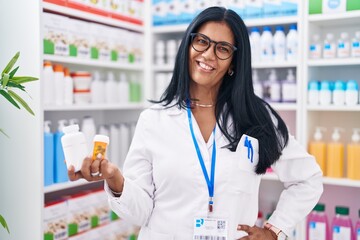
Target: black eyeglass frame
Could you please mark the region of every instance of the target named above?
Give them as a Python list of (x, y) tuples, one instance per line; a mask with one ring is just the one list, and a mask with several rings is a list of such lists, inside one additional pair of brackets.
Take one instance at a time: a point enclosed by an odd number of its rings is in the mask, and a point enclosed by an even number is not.
[[(221, 60), (225, 60), (229, 59), (233, 55), (236, 50), (237, 52), (237, 47), (236, 47), (229, 43), (224, 41), (220, 41), (218, 42), (211, 39), (207, 36), (203, 34), (199, 33), (190, 33), (191, 39), (191, 45), (194, 50), (198, 52), (204, 52), (208, 50), (210, 47), (212, 42), (213, 44), (214, 42), (214, 53), (217, 58)], [(229, 56), (230, 57), (225, 58), (221, 58), (217, 55), (216, 50), (216, 48), (218, 44), (226, 45), (230, 47), (231, 47), (232, 51), (233, 50)], [(209, 43), (205, 50), (200, 51), (196, 49), (193, 45), (194, 38), (197, 36), (200, 36), (207, 40), (208, 40)]]

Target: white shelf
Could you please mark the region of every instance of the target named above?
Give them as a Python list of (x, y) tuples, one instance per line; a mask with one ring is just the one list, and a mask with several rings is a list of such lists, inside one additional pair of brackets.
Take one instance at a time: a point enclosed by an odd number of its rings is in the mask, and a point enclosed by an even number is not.
[(360, 22), (360, 10), (356, 10), (358, 11), (350, 11), (341, 13), (327, 14), (319, 14), (309, 15), (308, 19), (311, 24), (315, 24), (319, 26), (324, 26), (322, 27), (329, 26), (348, 25), (348, 24), (353, 25), (357, 22)]
[(309, 59), (308, 62), (308, 66), (311, 67), (319, 67), (338, 66), (343, 66), (356, 65), (360, 65), (360, 58), (335, 58), (333, 59), (315, 59), (317, 60)]
[(337, 112), (342, 112), (346, 111), (351, 112), (359, 111), (360, 113), (360, 105), (352, 106), (336, 106), (332, 105), (328, 106), (316, 105), (317, 106), (312, 105), (308, 105), (307, 108), (308, 111), (322, 111), (326, 112), (327, 111)]
[[(323, 177), (323, 184), (326, 185), (331, 185), (349, 187), (353, 187), (360, 188), (360, 180), (354, 180), (343, 178), (335, 178)], [(279, 180), (278, 176), (274, 173), (266, 173), (266, 174), (262, 176), (263, 181), (264, 180), (271, 181), (279, 181)]]
[(245, 19), (245, 24), (247, 27), (260, 26), (279, 25), (284, 25), (288, 24), (297, 23), (299, 18), (297, 17), (299, 16), (286, 16), (284, 17), (278, 17), (268, 18), (250, 19)]
[(96, 22), (114, 26), (117, 27), (123, 28), (139, 32), (144, 32), (144, 26), (137, 24), (129, 22), (127, 22), (115, 19), (108, 17), (102, 16), (95, 14), (71, 8), (50, 3), (44, 2), (42, 2), (43, 9), (64, 14), (68, 16), (71, 16), (94, 22)]
[(77, 65), (94, 67), (98, 67), (114, 69), (120, 69), (136, 71), (143, 71), (144, 67), (142, 64), (131, 64), (129, 63), (127, 64), (115, 62), (108, 62), (100, 60), (87, 59), (83, 59), (74, 57), (66, 56), (49, 55), (43, 54), (43, 59), (48, 61), (61, 63)]
[(297, 62), (290, 62), (292, 61), (286, 62), (278, 62), (272, 61), (274, 62), (256, 62), (252, 63), (252, 67), (257, 69), (266, 68), (286, 68), (295, 67), (297, 66)]
[(296, 111), (297, 109), (298, 108), (296, 103), (269, 103), (275, 110), (280, 111)]
[(65, 106), (67, 105), (61, 106), (46, 106), (44, 107), (44, 111), (48, 112), (53, 111), (92, 111), (113, 110), (141, 110), (145, 108), (145, 104), (143, 103), (130, 103), (126, 104), (90, 104), (84, 105), (86, 104), (80, 105), (82, 104), (76, 105), (71, 105)]
[[(257, 26), (272, 25), (277, 25), (279, 24), (284, 25), (298, 22), (298, 16), (290, 16), (286, 17), (282, 17), (266, 18), (252, 19), (244, 20), (246, 26), (249, 27)], [(171, 25), (157, 26), (153, 26), (152, 32), (155, 33), (159, 34), (164, 33), (177, 33), (184, 32), (190, 24), (182, 24), (180, 25)]]
[(44, 187), (44, 194), (58, 191), (80, 186), (92, 184), (97, 183), (95, 182), (88, 182), (88, 181), (84, 179), (80, 179), (76, 181), (72, 181), (61, 183), (59, 183), (51, 185)]
[(158, 72), (162, 71), (166, 72), (171, 71), (173, 71), (174, 67), (174, 65), (172, 64), (165, 64), (163, 65), (154, 65), (153, 70)]

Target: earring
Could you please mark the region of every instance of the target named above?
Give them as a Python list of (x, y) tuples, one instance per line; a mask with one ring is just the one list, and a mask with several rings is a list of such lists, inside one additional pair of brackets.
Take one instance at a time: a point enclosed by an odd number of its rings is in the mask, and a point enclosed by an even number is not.
[(228, 75), (231, 77), (232, 75), (233, 77), (234, 71), (229, 69), (228, 71)]

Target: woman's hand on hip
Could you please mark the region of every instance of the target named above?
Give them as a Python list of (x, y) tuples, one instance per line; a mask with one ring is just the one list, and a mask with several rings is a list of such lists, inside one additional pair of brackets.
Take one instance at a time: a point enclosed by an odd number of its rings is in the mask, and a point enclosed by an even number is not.
[(258, 227), (256, 226), (251, 227), (247, 225), (243, 225), (239, 224), (237, 230), (246, 232), (248, 235), (237, 240), (276, 240), (277, 238), (276, 234), (273, 232), (267, 229)]

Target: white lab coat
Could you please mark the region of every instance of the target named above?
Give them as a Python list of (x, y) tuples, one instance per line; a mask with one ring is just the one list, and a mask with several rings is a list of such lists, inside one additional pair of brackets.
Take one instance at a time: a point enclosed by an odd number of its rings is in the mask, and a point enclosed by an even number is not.
[[(199, 216), (206, 217), (208, 213), (208, 189), (196, 152), (191, 135), (186, 110), (175, 107), (165, 109), (157, 104), (141, 113), (137, 125), (132, 143), (125, 161), (123, 172), (125, 179), (124, 187), (121, 197), (115, 198), (105, 183), (105, 189), (108, 193), (110, 206), (120, 217), (141, 226), (138, 240), (193, 240), (194, 218)], [(253, 163), (248, 157), (248, 150), (244, 145), (245, 134), (241, 139), (235, 153), (223, 147), (229, 143), (218, 128), (206, 144), (194, 117), (193, 118), (193, 127), (208, 173), (210, 168), (213, 140), (215, 136), (216, 146), (216, 157), (214, 203), (214, 209), (213, 216), (228, 219), (228, 240), (237, 239), (247, 234), (237, 230), (237, 224), (247, 224), (253, 226), (257, 218), (259, 187), (261, 176), (254, 173), (254, 169), (258, 161), (258, 140), (249, 136), (254, 149)], [(290, 136), (289, 142), (281, 157), (273, 167), (274, 171), (284, 184), (285, 188), (281, 195), (275, 211), (269, 220), (273, 225), (281, 229), (289, 236), (295, 224), (304, 218), (317, 202), (322, 192), (322, 173), (316, 162), (294, 138)]]

